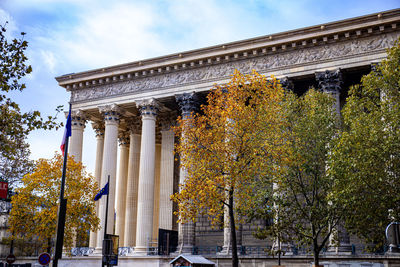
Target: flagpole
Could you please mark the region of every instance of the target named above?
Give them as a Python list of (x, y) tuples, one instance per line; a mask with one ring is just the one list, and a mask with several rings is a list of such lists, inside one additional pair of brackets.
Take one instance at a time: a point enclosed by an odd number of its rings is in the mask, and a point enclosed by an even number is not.
[[(66, 171), (68, 155), (68, 150), (69, 138), (68, 133), (65, 141), (64, 156), (61, 185), (60, 192), (60, 203), (58, 215), (57, 233), (56, 238), (56, 242), (55, 253), (53, 263), (53, 267), (58, 267), (58, 260), (62, 258), (62, 253), (64, 233), (65, 221), (66, 217), (67, 199), (64, 199), (65, 183)], [(71, 110), (71, 104), (69, 104), (69, 117)], [(68, 117), (67, 119), (67, 125), (68, 123)]]
[[(105, 220), (104, 233), (103, 240), (104, 240), (108, 239), (107, 238), (107, 229), (108, 213), (109, 196), (109, 187), (110, 175), (108, 175), (108, 179), (107, 183), (108, 187), (108, 191), (106, 201), (106, 205)], [(104, 262), (102, 260), (102, 266), (104, 266)], [(105, 245), (104, 241), (103, 242), (103, 246)], [(107, 266), (109, 266), (108, 264), (107, 262)], [(103, 250), (104, 252), (104, 247)]]
[[(109, 195), (109, 193), (110, 192), (108, 192), (106, 201), (106, 208), (105, 217), (106, 215), (105, 220), (104, 235), (104, 239), (106, 239), (107, 231), (107, 227), (108, 211)], [(108, 183), (107, 181), (108, 187), (109, 185), (110, 175), (108, 175)], [(109, 191), (109, 187), (108, 189), (108, 190)]]

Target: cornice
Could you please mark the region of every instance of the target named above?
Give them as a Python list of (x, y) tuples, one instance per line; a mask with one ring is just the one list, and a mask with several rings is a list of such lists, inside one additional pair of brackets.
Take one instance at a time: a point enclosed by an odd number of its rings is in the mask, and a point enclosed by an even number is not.
[(330, 44), (392, 31), (397, 31), (400, 23), (400, 9), (395, 9), (387, 11), (359, 17), (313, 26), (285, 32), (269, 35), (208, 47), (129, 63), (98, 69), (56, 77), (59, 85), (65, 87), (68, 91), (72, 91), (104, 84), (164, 74), (239, 60), (264, 55), (270, 55), (282, 52), (316, 46)]
[[(71, 90), (71, 103), (85, 102), (108, 98), (123, 97), (127, 97), (132, 101), (134, 95), (143, 94), (149, 94), (154, 98), (154, 92), (174, 90), (174, 94), (180, 90), (177, 88), (185, 88), (186, 91), (195, 86), (197, 91), (201, 85), (217, 83), (221, 82), (231, 76), (235, 69), (243, 73), (250, 73), (253, 69), (261, 73), (278, 73), (284, 71), (304, 70), (308, 68), (312, 68), (316, 71), (320, 71), (327, 68), (333, 68), (337, 62), (342, 62), (340, 66), (345, 67), (352, 62), (367, 61), (368, 66), (372, 61), (384, 56), (386, 49), (392, 46), (395, 41), (400, 37), (400, 31), (394, 31), (387, 33), (383, 33), (378, 36), (374, 35), (361, 38), (351, 38), (342, 42), (334, 42), (322, 45), (317, 45), (309, 47), (305, 49), (289, 49), (272, 54), (261, 55), (234, 60), (225, 61), (218, 64), (211, 64), (200, 67), (144, 77), (139, 77), (132, 79), (121, 80)], [(285, 76), (289, 75), (286, 71)]]

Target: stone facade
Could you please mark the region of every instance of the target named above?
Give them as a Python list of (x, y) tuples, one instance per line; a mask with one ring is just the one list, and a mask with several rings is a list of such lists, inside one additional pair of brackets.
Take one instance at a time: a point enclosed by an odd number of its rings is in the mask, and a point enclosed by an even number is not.
[[(284, 86), (300, 94), (305, 92), (311, 85), (337, 97), (336, 108), (339, 113), (349, 85), (359, 83), (361, 76), (371, 71), (371, 65), (385, 58), (387, 49), (400, 37), (400, 9), (380, 13), (226, 44), (110, 67), (57, 77), (58, 84), (71, 93), (71, 103), (76, 123), (69, 152), (80, 160), (82, 155), (82, 135), (87, 121), (92, 121), (97, 135), (96, 177), (102, 187), (110, 174), (110, 205), (107, 233), (112, 234), (115, 226), (124, 246), (135, 247), (134, 253), (137, 257), (146, 255), (149, 246), (157, 236), (157, 228), (179, 231), (179, 252), (190, 253), (202, 246), (222, 247), (227, 242), (223, 227), (213, 229), (206, 218), (200, 217), (195, 224), (177, 225), (173, 211), (177, 208), (167, 197), (178, 190), (178, 184), (185, 181), (185, 170), (179, 168), (179, 157), (172, 155), (174, 139), (170, 128), (178, 114), (188, 116), (198, 108), (199, 103), (204, 103), (204, 97), (213, 84), (226, 82), (236, 69), (246, 74), (253, 70), (266, 75), (274, 75), (281, 79)], [(244, 247), (267, 247), (266, 241), (255, 239), (252, 234), (256, 227), (267, 223), (260, 221), (256, 224), (245, 224), (241, 226), (240, 238)], [(91, 233), (91, 244), (99, 253), (102, 243), (103, 229), (96, 233)], [(104, 201), (100, 201), (97, 209), (102, 223), (105, 218)], [(122, 133), (125, 138), (119, 147), (122, 162), (117, 162), (118, 138)], [(117, 176), (117, 164), (121, 167)], [(117, 213), (114, 221), (114, 209)]]

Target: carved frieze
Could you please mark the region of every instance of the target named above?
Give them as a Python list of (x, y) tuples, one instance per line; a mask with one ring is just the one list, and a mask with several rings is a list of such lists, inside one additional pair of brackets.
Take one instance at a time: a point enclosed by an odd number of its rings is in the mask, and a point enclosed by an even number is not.
[(361, 39), (354, 39), (338, 43), (328, 44), (300, 49), (235, 61), (228, 62), (169, 73), (112, 83), (103, 84), (92, 87), (81, 89), (71, 91), (71, 102), (85, 101), (118, 95), (130, 94), (136, 92), (142, 92), (192, 84), (202, 82), (210, 82), (229, 77), (236, 69), (243, 73), (247, 73), (254, 69), (259, 72), (271, 71), (289, 66), (292, 68), (304, 64), (315, 63), (329, 60), (345, 58), (356, 55), (362, 55), (370, 52), (377, 51), (388, 48), (393, 45), (400, 34), (398, 32), (376, 36), (372, 36)]

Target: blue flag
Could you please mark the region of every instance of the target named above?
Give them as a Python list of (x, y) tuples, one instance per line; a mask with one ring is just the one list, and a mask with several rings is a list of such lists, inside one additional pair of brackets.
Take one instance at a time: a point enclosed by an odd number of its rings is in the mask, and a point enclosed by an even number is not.
[(107, 181), (107, 183), (96, 195), (94, 199), (96, 201), (100, 199), (103, 195), (108, 195), (109, 191), (109, 184)]

